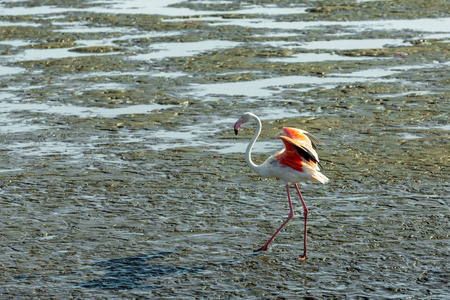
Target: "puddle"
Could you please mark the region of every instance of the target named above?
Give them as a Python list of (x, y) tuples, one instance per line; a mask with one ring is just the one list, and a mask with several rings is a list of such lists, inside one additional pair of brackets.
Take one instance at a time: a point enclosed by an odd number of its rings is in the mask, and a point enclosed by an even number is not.
[(402, 93), (390, 94), (377, 94), (376, 96), (378, 97), (391, 98), (407, 96), (418, 95), (428, 95), (433, 93), (429, 91), (422, 91), (418, 90), (416, 91), (410, 91)]
[(40, 124), (36, 124), (31, 120), (24, 120), (20, 118), (15, 118), (8, 115), (0, 110), (0, 115), (2, 120), (0, 122), (0, 133), (10, 134), (21, 133), (31, 132), (35, 132), (39, 130), (43, 130), (48, 129), (48, 127)]
[[(0, 44), (8, 45), (16, 48), (19, 47), (27, 46), (32, 44), (31, 42), (22, 40), (2, 40), (4, 41), (0, 41)], [(15, 24), (14, 26), (16, 26)]]
[[(0, 76), (14, 75), (17, 74), (24, 72), (25, 70), (24, 68), (16, 67), (1, 66), (0, 69)], [(0, 96), (1, 98), (1, 93)]]
[[(131, 72), (112, 71), (110, 72), (93, 72), (77, 74), (72, 74), (69, 76), (65, 76), (61, 77), (62, 81), (74, 80), (80, 80), (89, 81), (93, 79), (101, 77), (110, 78), (114, 79), (126, 76), (139, 77), (157, 77), (168, 78), (172, 79), (187, 76), (190, 74), (183, 72), (165, 72), (156, 70), (152, 70), (152, 72), (135, 70), (137, 71)], [(89, 84), (89, 86), (84, 86), (85, 90), (92, 90), (111, 89), (115, 90), (120, 89), (127, 89), (132, 88), (125, 84), (119, 85), (121, 84), (117, 83), (107, 83)], [(80, 87), (75, 87), (73, 88), (67, 87), (68, 90), (74, 90), (78, 91)], [(10, 86), (10, 90), (21, 90), (19, 89), (14, 89)]]
[(219, 49), (223, 49), (236, 47), (239, 43), (227, 41), (215, 40), (207, 40), (205, 41), (194, 42), (174, 43), (164, 43), (154, 44), (151, 46), (154, 52), (151, 53), (141, 54), (129, 57), (130, 59), (139, 60), (164, 59), (163, 58), (173, 57), (194, 56), (205, 52)]
[[(281, 140), (277, 141), (276, 140), (272, 141), (260, 141), (258, 140), (252, 150), (252, 153), (265, 153), (272, 154), (271, 152), (275, 153), (283, 148), (282, 142)], [(221, 154), (242, 153), (243, 158), (247, 147), (250, 140), (248, 141), (241, 141), (230, 143), (223, 143), (219, 149), (214, 149), (214, 151)]]
[(191, 15), (195, 14), (195, 12), (187, 8), (171, 7), (171, 5), (176, 4), (182, 2), (181, 0), (156, 0), (152, 1), (132, 0), (126, 0), (116, 1), (117, 0), (106, 3), (103, 1), (95, 1), (92, 3), (101, 3), (101, 6), (87, 9), (87, 10), (92, 11), (104, 13), (113, 13), (140, 14), (163, 15), (168, 16)]
[(12, 93), (0, 91), (0, 98), (3, 102), (5, 100), (14, 98), (16, 95)]
[[(105, 12), (117, 12), (117, 10), (123, 11), (123, 13), (150, 13), (154, 15), (177, 16), (211, 15), (219, 14), (223, 14), (224, 10), (194, 10), (183, 7), (172, 7), (172, 5), (183, 2), (180, 0), (159, 0), (148, 2), (140, 0), (128, 0), (126, 1), (115, 1), (107, 6), (108, 7), (97, 8), (98, 11)], [(306, 8), (298, 7), (296, 6), (283, 8), (275, 5), (265, 4), (267, 5), (253, 5), (243, 6), (243, 8), (231, 11), (226, 13), (241, 14), (261, 14), (280, 15), (298, 13), (306, 13)], [(204, 1), (191, 1), (194, 3), (208, 4)], [(211, 3), (216, 5), (220, 3), (218, 0)], [(221, 1), (226, 5), (227, 1)]]
[(75, 57), (87, 56), (98, 55), (108, 55), (115, 54), (115, 52), (105, 53), (80, 53), (68, 51), (74, 48), (58, 48), (56, 49), (26, 49), (21, 53), (13, 56), (7, 57), (12, 62), (32, 60), (40, 60), (59, 59)]
[(21, 168), (17, 168), (15, 169), (4, 169), (0, 170), (0, 173), (4, 173), (15, 172), (19, 172), (24, 170)]
[(140, 33), (142, 32), (135, 29), (131, 29), (112, 27), (100, 26), (102, 27), (93, 27), (91, 23), (85, 22), (52, 22), (52, 26), (63, 27), (61, 28), (52, 30), (55, 32), (66, 32), (75, 33), (73, 32), (82, 33), (115, 33), (119, 32), (123, 33), (127, 33), (129, 34), (134, 32), (136, 33)]
[(406, 46), (411, 45), (402, 39), (348, 39), (342, 40), (319, 41), (307, 43), (301, 48), (310, 49), (317, 49), (340, 50), (369, 49), (379, 49), (389, 47), (395, 47)]
[(361, 78), (373, 78), (373, 79), (385, 77), (393, 75), (399, 72), (390, 68), (389, 69), (373, 68), (374, 69), (370, 69), (358, 71), (350, 73), (330, 73), (329, 76), (342, 77), (346, 77), (353, 78), (353, 80), (365, 80)]
[[(97, 40), (77, 40), (76, 43), (80, 44), (75, 47), (50, 49), (26, 49), (18, 54), (2, 56), (6, 59), (11, 62), (30, 60), (40, 60), (59, 59), (98, 55), (114, 55), (121, 52), (116, 51), (100, 53), (88, 53), (74, 52), (70, 50), (82, 47), (94, 47), (117, 46), (117, 41), (122, 41), (130, 39), (161, 37), (171, 36), (180, 34), (177, 32), (173, 32), (157, 33), (155, 32), (144, 34), (139, 33), (135, 35), (130, 35), (128, 30), (126, 35), (119, 37)], [(18, 47), (29, 45), (30, 43), (19, 41), (9, 41), (4, 44), (9, 44), (13, 46)], [(181, 53), (181, 50), (177, 50), (174, 46), (168, 43), (167, 47), (170, 53)], [(78, 28), (76, 25), (69, 30), (72, 32), (83, 31), (85, 30)], [(98, 30), (98, 28), (94, 28), (91, 32)], [(195, 49), (200, 53), (201, 53), (200, 49)], [(113, 32), (121, 32), (117, 30)], [(220, 43), (217, 47), (221, 47)], [(172, 50), (168, 48), (173, 47)], [(197, 46), (200, 48), (201, 45)]]
[[(17, 16), (34, 15), (38, 16), (40, 15), (57, 14), (61, 14), (67, 12), (68, 8), (62, 8), (54, 6), (50, 6), (44, 5), (45, 6), (23, 7), (19, 6), (13, 7), (2, 7), (2, 15), (7, 16)], [(24, 23), (27, 25), (16, 25), (16, 23), (14, 23), (15, 26), (34, 26)], [(35, 26), (39, 26), (37, 23)]]
[(127, 114), (143, 114), (154, 111), (173, 107), (176, 105), (145, 104), (147, 105), (132, 105), (124, 107), (116, 108), (83, 107), (68, 105), (64, 105), (36, 104), (31, 103), (27, 104), (9, 103), (0, 103), (0, 113), (6, 113), (18, 111), (23, 111), (40, 112), (50, 114), (55, 114), (75, 116), (82, 118), (99, 117), (111, 118)]
[[(204, 11), (200, 10), (194, 10), (183, 7), (172, 7), (172, 5), (183, 2), (182, 0), (155, 0), (146, 2), (141, 0), (116, 0), (111, 2), (97, 1), (89, 1), (90, 4), (97, 4), (98, 6), (83, 8), (69, 8), (69, 11), (83, 11), (99, 13), (145, 14), (170, 16), (184, 16), (207, 15), (221, 14), (225, 12), (221, 10), (208, 10)], [(285, 8), (274, 5), (249, 5), (237, 10), (232, 11), (233, 14), (256, 14), (279, 15), (298, 13), (306, 13), (306, 8), (294, 6)], [(49, 6), (23, 7), (17, 6), (12, 8), (10, 7), (4, 7), (2, 14), (6, 16), (32, 15), (61, 14), (67, 12), (68, 8), (62, 8), (47, 5)], [(214, 2), (216, 5), (218, 2)]]
[(76, 47), (65, 48), (45, 49), (25, 49), (21, 52), (17, 54), (11, 55), (6, 55), (2, 57), (10, 62), (30, 61), (35, 60), (41, 60), (60, 59), (77, 57), (97, 55), (105, 55), (118, 54), (114, 50), (113, 52), (99, 53), (84, 53), (69, 51), (76, 48), (86, 46), (94, 46), (98, 45), (105, 46), (113, 46), (114, 44), (107, 40), (99, 41), (97, 40), (93, 41), (79, 40), (80, 45)]
[(262, 28), (284, 30), (301, 30), (325, 27), (339, 27), (356, 32), (362, 32), (368, 30), (375, 31), (373, 30), (396, 31), (407, 30), (425, 32), (437, 32), (446, 33), (450, 32), (450, 18), (439, 18), (403, 20), (385, 20), (363, 21), (318, 21), (296, 22), (290, 22), (278, 21), (270, 19), (265, 19), (253, 18), (251, 19), (241, 19), (223, 20), (210, 25), (212, 26), (227, 25), (247, 27), (248, 28)]
[[(187, 16), (192, 15), (192, 16), (201, 14), (206, 16), (211, 15), (223, 14), (242, 15), (248, 15), (246, 14), (255, 15), (268, 15), (273, 16), (280, 15), (305, 14), (308, 7), (295, 7), (297, 6), (289, 7), (280, 7), (276, 5), (265, 4), (263, 5), (252, 5), (244, 6), (240, 9), (229, 11), (192, 11), (189, 13), (186, 12), (182, 14), (178, 13), (173, 15), (180, 15)], [(196, 19), (195, 20), (202, 21), (202, 20), (215, 21), (222, 20), (222, 17), (207, 17), (206, 19), (200, 18)], [(169, 21), (186, 21), (186, 19), (176, 19), (176, 18)], [(190, 22), (195, 19), (189, 18)]]
[[(154, 52), (129, 56), (128, 59), (137, 60), (142, 60), (161, 59), (171, 57), (194, 56), (209, 51), (220, 49), (232, 48), (240, 44), (239, 43), (226, 41), (214, 40), (206, 40), (208, 41), (176, 43), (165, 43), (153, 44), (151, 47)], [(80, 46), (69, 48), (45, 49), (27, 49), (20, 53), (13, 56), (5, 56), (3, 57), (12, 62), (16, 61), (35, 60), (62, 59), (66, 58), (99, 55), (117, 55), (117, 51), (102, 53), (85, 53), (73, 52), (69, 50), (81, 47), (109, 46), (113, 46), (116, 44), (112, 42), (120, 39), (115, 38), (101, 41), (97, 40), (88, 41), (86, 40), (79, 40)], [(132, 36), (122, 37), (121, 39), (136, 38)], [(158, 36), (164, 36), (175, 35), (175, 33), (171, 34), (163, 34)], [(152, 35), (145, 35), (146, 38)]]
[[(11, 26), (24, 27), (37, 27), (41, 25), (39, 24), (28, 22), (14, 22), (0, 21), (0, 26), (11, 27)], [(4, 41), (1, 42), (4, 43)], [(2, 13), (4, 12), (3, 10)]]
[(404, 139), (409, 140), (419, 139), (423, 137), (421, 136), (416, 134), (408, 133), (404, 132), (406, 133), (399, 133), (398, 135), (400, 139)]
[[(258, 97), (269, 97), (286, 89), (294, 89), (303, 92), (309, 91), (314, 89), (323, 88), (331, 89), (340, 84), (344, 84), (360, 82), (392, 82), (396, 80), (392, 79), (384, 79), (379, 77), (391, 75), (396, 72), (388, 70), (376, 70), (372, 69), (350, 73), (333, 73), (326, 77), (300, 76), (287, 76), (249, 81), (214, 84), (191, 84), (192, 89), (191, 93), (197, 97), (204, 99), (204, 101), (213, 100), (205, 96), (210, 95), (220, 95)], [(299, 88), (287, 87), (290, 85), (305, 85), (305, 87)]]
[(333, 40), (309, 42), (300, 44), (298, 42), (270, 41), (262, 43), (275, 47), (294, 49), (304, 49), (313, 50), (317, 49), (326, 50), (345, 50), (368, 49), (379, 49), (389, 47), (411, 46), (411, 44), (403, 39), (333, 39)]
[(378, 58), (356, 57), (336, 55), (337, 54), (323, 53), (298, 53), (287, 57), (271, 58), (267, 60), (272, 62), (297, 63), (320, 62), (325, 61), (353, 61), (373, 59), (380, 59)]
[(440, 125), (436, 124), (431, 125), (431, 124), (427, 126), (419, 126), (409, 127), (409, 129), (420, 130), (424, 130), (435, 129), (439, 130), (450, 131), (450, 124), (444, 124)]

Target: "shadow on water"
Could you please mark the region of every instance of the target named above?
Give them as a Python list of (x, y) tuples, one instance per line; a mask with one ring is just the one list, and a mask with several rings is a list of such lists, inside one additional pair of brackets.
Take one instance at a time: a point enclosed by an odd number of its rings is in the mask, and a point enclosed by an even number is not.
[(77, 284), (77, 286), (88, 288), (113, 289), (154, 289), (159, 287), (144, 284), (141, 282), (149, 278), (165, 276), (176, 273), (197, 273), (205, 270), (207, 267), (190, 267), (168, 266), (157, 264), (149, 264), (148, 261), (158, 258), (161, 258), (172, 253), (169, 252), (159, 252), (155, 253), (145, 254), (122, 258), (113, 259), (92, 264), (93, 266), (102, 267), (108, 271), (103, 278), (93, 280)]
[[(160, 288), (160, 286), (148, 285), (143, 283), (146, 279), (167, 276), (173, 274), (188, 273), (193, 274), (205, 271), (207, 268), (233, 265), (241, 263), (245, 259), (258, 254), (250, 254), (241, 259), (215, 264), (211, 263), (204, 266), (169, 266), (158, 264), (149, 264), (148, 261), (165, 257), (173, 252), (158, 252), (154, 253), (144, 254), (129, 257), (119, 258), (97, 262), (91, 265), (107, 270), (107, 273), (101, 278), (75, 284), (75, 286), (87, 288), (114, 290), (141, 289), (150, 290)], [(80, 272), (70, 272), (72, 273), (49, 275), (21, 275), (13, 278), (18, 280), (41, 277), (65, 276), (72, 275)]]

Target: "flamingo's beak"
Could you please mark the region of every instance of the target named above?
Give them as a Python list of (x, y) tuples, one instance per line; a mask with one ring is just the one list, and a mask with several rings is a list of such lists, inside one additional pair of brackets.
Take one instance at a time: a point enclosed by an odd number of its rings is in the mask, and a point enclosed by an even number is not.
[(241, 118), (235, 123), (234, 128), (235, 134), (238, 135), (239, 128), (241, 127), (243, 123), (243, 119)]

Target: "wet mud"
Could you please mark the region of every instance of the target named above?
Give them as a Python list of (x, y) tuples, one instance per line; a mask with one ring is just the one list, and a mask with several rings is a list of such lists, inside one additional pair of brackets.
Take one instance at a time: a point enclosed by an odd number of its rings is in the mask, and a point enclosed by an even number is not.
[[(349, 22), (450, 18), (446, 1), (222, 1), (218, 4), (208, 1), (173, 2), (166, 14), (130, 13), (90, 1), (62, 2), (43, 13), (6, 14), (0, 17), (1, 105), (2, 123), (0, 130), (1, 274), (0, 294), (3, 299), (49, 298), (270, 299), (386, 298), (441, 299), (448, 295), (449, 217), (449, 59), (450, 33), (442, 28), (431, 30), (351, 27)], [(301, 203), (294, 201), (295, 216), (265, 253), (253, 254), (289, 215), (283, 182), (259, 178), (245, 166), (244, 150), (255, 129), (249, 123), (236, 138), (231, 125), (246, 110), (260, 115), (264, 127), (253, 156), (258, 163), (282, 146), (279, 136), (284, 125), (308, 130), (325, 143), (318, 149), (325, 175), (331, 180), (326, 186), (307, 182), (300, 187), (310, 212), (308, 234), (308, 261), (298, 262), (303, 236)], [(1, 3), (6, 12), (43, 6), (38, 0)], [(364, 48), (366, 40), (389, 40), (378, 47)], [(300, 27), (305, 22), (338, 22), (309, 27)], [(337, 45), (314, 47), (315, 42), (331, 42)], [(360, 39), (361, 47), (341, 46)], [(315, 54), (319, 59), (305, 62), (301, 60)], [(189, 10), (190, 14), (169, 12)], [(288, 27), (297, 22), (299, 28)]]

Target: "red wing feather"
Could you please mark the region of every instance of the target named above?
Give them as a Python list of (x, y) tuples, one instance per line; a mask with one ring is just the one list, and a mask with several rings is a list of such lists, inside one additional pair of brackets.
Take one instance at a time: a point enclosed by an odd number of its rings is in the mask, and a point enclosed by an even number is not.
[(280, 136), (285, 145), (285, 149), (277, 155), (277, 159), (278, 159), (280, 164), (290, 167), (295, 170), (302, 172), (303, 170), (302, 165), (303, 167), (303, 162), (302, 157), (301, 157), (293, 144), (291, 144), (290, 138), (284, 136)]
[(299, 129), (288, 127), (283, 127), (283, 130), (286, 136), (291, 138), (305, 146), (317, 150), (317, 144), (321, 144), (320, 140), (311, 134), (305, 131)]
[(303, 145), (299, 142), (289, 137), (284, 136), (280, 136), (285, 145), (285, 150), (281, 156), (280, 163), (291, 166), (293, 164), (302, 166), (302, 158), (309, 162), (313, 164), (318, 164), (322, 170), (323, 169), (318, 160), (317, 155), (313, 149), (309, 149)]

